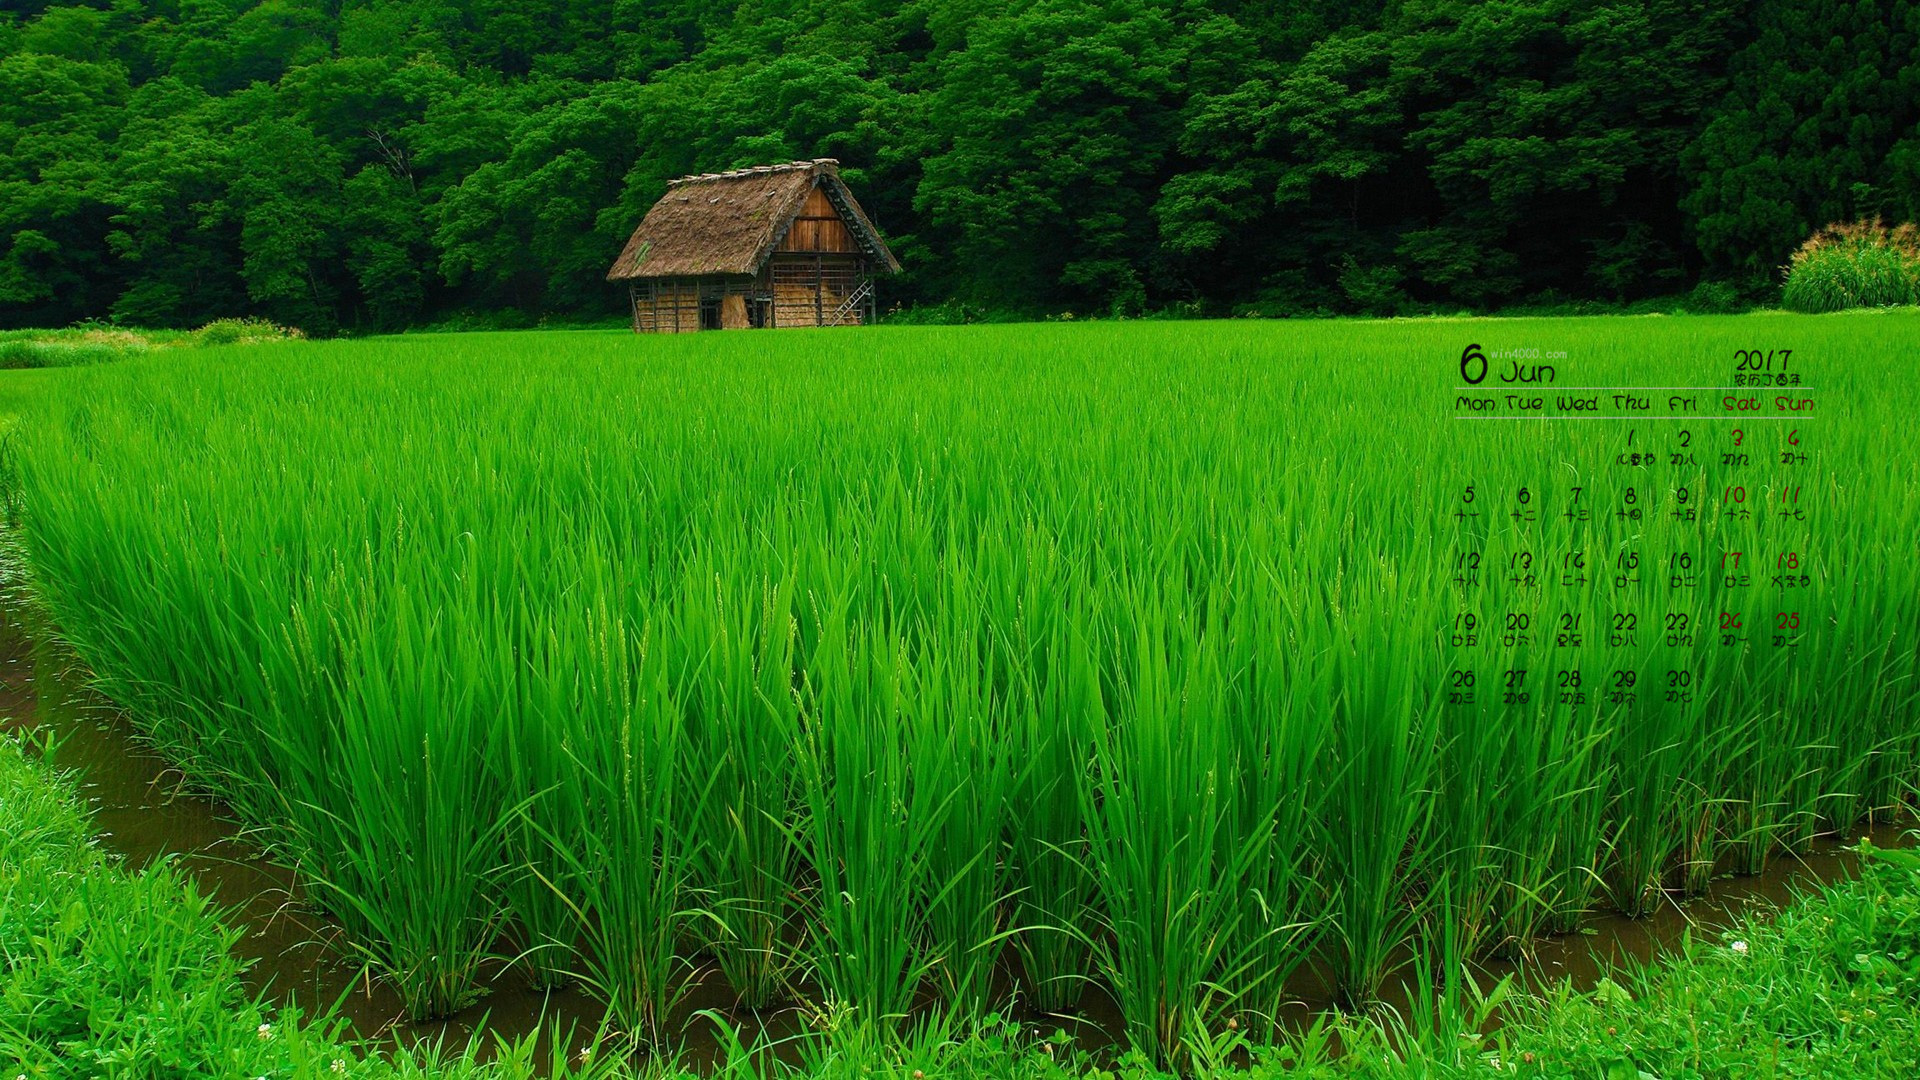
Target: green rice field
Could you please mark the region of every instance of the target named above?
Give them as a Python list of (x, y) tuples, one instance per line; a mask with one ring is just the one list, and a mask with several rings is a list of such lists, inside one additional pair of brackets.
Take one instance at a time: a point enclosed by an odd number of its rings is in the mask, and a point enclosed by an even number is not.
[[(1015, 325), (642, 336), (592, 332), (426, 336), (172, 351), (60, 373), (6, 437), (6, 508), (37, 599), (99, 684), (186, 773), (264, 831), (416, 1017), (444, 1015), (480, 997), (505, 954), (512, 979), (583, 986), (639, 1044), (674, 1045), (695, 971), (717, 969), (743, 1010), (788, 1006), (885, 1027), (1025, 1005), (1063, 1012), (1096, 987), (1117, 1005), (1132, 1045), (1160, 1062), (1186, 1059), (1227, 1016), (1260, 1030), (1311, 974), (1363, 1007), (1397, 971), (1439, 972), (1472, 957), (1518, 958), (1596, 909), (1634, 914), (1910, 804), (1920, 774), (1919, 314), (1813, 316)], [(1727, 387), (1738, 350), (1790, 350), (1822, 410), (1797, 425), (1730, 425), (1454, 420), (1464, 347), (1551, 352), (1563, 386)]]

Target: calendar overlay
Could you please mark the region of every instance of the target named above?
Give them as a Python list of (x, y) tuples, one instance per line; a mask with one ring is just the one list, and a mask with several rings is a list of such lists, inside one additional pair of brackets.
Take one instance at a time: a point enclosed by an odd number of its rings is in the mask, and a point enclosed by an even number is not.
[(1791, 663), (1837, 615), (1831, 568), (1811, 546), (1812, 522), (1836, 511), (1840, 487), (1818, 461), (1818, 419), (1826, 403), (1791, 350), (1737, 351), (1714, 379), (1647, 379), (1643, 385), (1607, 385), (1577, 378), (1577, 362), (1528, 350), (1491, 351), (1471, 345), (1447, 391), (1453, 421), (1507, 430), (1490, 462), (1532, 462), (1526, 466), (1489, 466), (1487, 473), (1440, 495), (1443, 534), (1452, 536), (1448, 577), (1456, 604), (1442, 638), (1451, 655), (1445, 702), (1450, 706), (1695, 707), (1770, 665)]

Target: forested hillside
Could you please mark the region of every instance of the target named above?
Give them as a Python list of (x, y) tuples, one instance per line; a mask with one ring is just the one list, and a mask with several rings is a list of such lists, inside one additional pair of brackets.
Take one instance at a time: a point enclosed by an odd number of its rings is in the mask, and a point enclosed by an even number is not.
[(616, 314), (624, 300), (602, 275), (644, 210), (678, 174), (805, 157), (834, 156), (909, 271), (886, 285), (886, 302), (1017, 313), (1385, 312), (1682, 294), (1764, 297), (1791, 249), (1824, 222), (1866, 216), (1913, 219), (1920, 203), (1920, 3), (1907, 0), (1405, 0), (106, 0), (60, 4), (7, 0), (0, 18), (0, 325), (62, 325), (90, 316), (163, 327), (252, 313), (317, 332), (397, 328), (468, 312)]

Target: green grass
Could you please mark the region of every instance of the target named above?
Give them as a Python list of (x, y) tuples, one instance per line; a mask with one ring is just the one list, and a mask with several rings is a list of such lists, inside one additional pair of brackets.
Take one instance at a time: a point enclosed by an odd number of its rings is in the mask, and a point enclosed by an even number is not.
[(443, 1080), (526, 1080), (539, 1068), (554, 1078), (601, 1076), (605, 1068), (573, 1070), (565, 1062), (537, 1061), (532, 1039), (496, 1044), (484, 1039), (458, 1049), (429, 1046), (377, 1055), (346, 1036), (340, 1020), (307, 1017), (248, 995), (239, 980), (245, 965), (232, 951), (243, 929), (227, 925), (190, 878), (165, 859), (134, 873), (95, 844), (89, 817), (72, 785), (9, 736), (0, 738), (0, 984), (0, 1064), (8, 1075), (41, 1078), (119, 1077), (436, 1078)]
[(1920, 1070), (1920, 1037), (1916, 1037), (1920, 989), (1914, 957), (1920, 924), (1920, 862), (1910, 850), (1868, 857), (1861, 880), (1842, 884), (1723, 932), (1688, 939), (1676, 954), (1653, 964), (1631, 967), (1585, 995), (1561, 984), (1540, 995), (1510, 998), (1498, 1056), (1527, 1076), (1774, 1076), (1903, 1077)]
[(16, 370), (0, 372), (0, 417), (10, 423), (16, 418), (34, 408), (60, 380), (63, 373), (49, 370)]
[[(1916, 406), (1908, 356), (1920, 318), (1868, 316), (1006, 326), (643, 338), (617, 333), (407, 337), (198, 351), (62, 373), (9, 437), (10, 487), (35, 590), (98, 680), (173, 757), (296, 856), (371, 963), (424, 1016), (474, 998), (484, 955), (506, 930), (521, 979), (580, 979), (638, 1044), (672, 1048), (674, 1007), (693, 969), (714, 961), (745, 1005), (802, 1004), (824, 1024), (925, 1040), (1003, 1007), (988, 974), (1011, 962), (1021, 996), (1066, 1005), (1094, 978), (1120, 1003), (1132, 1043), (1163, 1064), (1213, 1061), (1230, 1017), (1258, 1041), (1295, 971), (1319, 964), (1357, 1006), (1410, 962), (1445, 975), (1473, 954), (1519, 955), (1599, 900), (1638, 913), (1737, 849), (1749, 867), (1906, 799), (1914, 782), (1920, 464), (1893, 440)], [(1797, 483), (1808, 522), (1778, 520), (1777, 429), (1747, 424), (1760, 464), (1727, 464), (1728, 428), (1694, 424), (1695, 460), (1670, 464), (1671, 427), (1641, 426), (1660, 462), (1614, 466), (1624, 424), (1470, 424), (1448, 420), (1462, 347), (1567, 349), (1563, 383), (1725, 386), (1737, 349), (1792, 348), (1821, 396)], [(1710, 569), (1733, 552), (1806, 558), (1802, 645), (1723, 650), (1714, 631), (1725, 612), (1765, 635), (1782, 603), (1771, 588), (1665, 586), (1676, 553)], [(1498, 640), (1514, 614), (1585, 620), (1581, 645)], [(1521, 555), (1557, 572), (1580, 557), (1593, 583), (1563, 592), (1504, 580)], [(1626, 611), (1662, 628), (1610, 645), (1603, 627)], [(1449, 683), (1471, 668), (1483, 691), (1473, 706), (1446, 705)], [(1498, 704), (1509, 671), (1526, 671), (1527, 705)], [(1480, 621), (1481, 645), (1449, 644), (1464, 615)], [(1466, 586), (1452, 580), (1467, 552), (1489, 570)], [(1666, 617), (1686, 618), (1697, 640), (1667, 644)], [(1616, 672), (1637, 673), (1636, 696), (1609, 699)], [(1577, 705), (1557, 696), (1571, 672), (1590, 693)], [(1763, 512), (1730, 517), (1739, 485)], [(1576, 485), (1594, 514), (1566, 519)], [(1483, 515), (1455, 518), (1470, 485)]]

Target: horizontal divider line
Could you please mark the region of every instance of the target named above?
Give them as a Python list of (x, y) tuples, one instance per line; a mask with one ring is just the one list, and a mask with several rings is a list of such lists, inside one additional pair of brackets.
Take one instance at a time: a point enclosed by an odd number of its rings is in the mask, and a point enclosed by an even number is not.
[[(1569, 390), (1611, 390), (1624, 391), (1647, 390), (1672, 390), (1695, 391), (1774, 389), (1789, 389), (1797, 391), (1814, 391), (1815, 387), (1796, 385), (1773, 387), (1621, 387), (1599, 386), (1552, 387), (1554, 391)], [(1483, 392), (1506, 389), (1505, 384), (1496, 387), (1476, 386), (1458, 387), (1452, 388), (1459, 391), (1476, 391)]]
[(1529, 416), (1523, 415), (1501, 416), (1454, 415), (1453, 419), (1462, 420), (1681, 420), (1777, 421), (1796, 420), (1807, 421), (1812, 417), (1761, 416), (1728, 416), (1713, 415), (1701, 416), (1652, 416), (1630, 415), (1606, 416), (1589, 415)]

